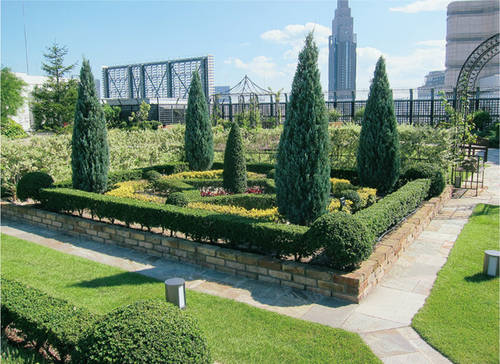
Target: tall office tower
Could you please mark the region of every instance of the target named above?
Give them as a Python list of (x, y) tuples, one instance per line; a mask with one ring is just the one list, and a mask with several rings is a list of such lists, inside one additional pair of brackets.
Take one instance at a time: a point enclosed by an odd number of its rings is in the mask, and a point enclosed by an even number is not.
[(328, 87), (329, 95), (329, 99), (334, 99), (335, 92), (337, 99), (344, 99), (352, 97), (352, 92), (356, 90), (356, 34), (353, 33), (353, 19), (351, 15), (351, 10), (349, 7), (348, 0), (337, 0), (337, 8), (335, 12), (335, 16), (332, 22), (332, 34), (329, 38), (329, 83)]

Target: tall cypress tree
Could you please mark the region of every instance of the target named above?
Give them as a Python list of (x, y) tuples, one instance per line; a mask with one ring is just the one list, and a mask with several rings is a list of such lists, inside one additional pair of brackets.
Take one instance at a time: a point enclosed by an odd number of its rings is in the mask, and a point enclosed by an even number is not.
[(357, 155), (357, 169), (361, 184), (376, 188), (382, 194), (389, 193), (398, 180), (400, 172), (400, 147), (392, 93), (387, 76), (384, 57), (380, 57), (377, 63), (364, 114)]
[(209, 116), (207, 101), (204, 95), (198, 71), (194, 71), (192, 78), (189, 93), (185, 121), (186, 119), (185, 140), (185, 151), (186, 159), (191, 170), (201, 171), (210, 169), (212, 165), (214, 156), (213, 143), (213, 134)]
[(246, 165), (242, 139), (239, 126), (237, 122), (233, 122), (226, 144), (226, 147), (224, 155), (223, 186), (227, 190), (233, 193), (244, 193), (247, 186), (247, 180)]
[(71, 156), (73, 188), (92, 192), (101, 193), (106, 191), (109, 163), (109, 152), (105, 117), (97, 96), (94, 80), (88, 60), (84, 59), (80, 73), (80, 81), (78, 91), (78, 96), (75, 114), (72, 141), (72, 152)]
[(318, 50), (313, 40), (313, 34), (311, 33), (306, 37), (304, 49), (300, 52), (297, 67), (292, 86), (290, 100), (287, 110), (287, 115), (279, 145), (275, 178), (276, 184), (278, 209), (290, 222), (303, 225), (309, 225), (318, 217), (325, 213), (329, 197), (330, 187), (329, 138), (325, 103), (320, 82), (320, 75), (317, 64)]

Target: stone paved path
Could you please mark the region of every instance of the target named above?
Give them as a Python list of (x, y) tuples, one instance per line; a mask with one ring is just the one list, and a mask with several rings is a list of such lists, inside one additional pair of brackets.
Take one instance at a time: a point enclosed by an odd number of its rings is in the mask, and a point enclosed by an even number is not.
[(64, 252), (163, 280), (176, 276), (186, 279), (188, 289), (228, 298), (282, 314), (358, 333), (384, 363), (450, 363), (447, 359), (427, 344), (410, 326), (412, 318), (423, 305), (431, 289), (437, 274), (446, 261), (456, 239), (476, 204), (481, 203), (500, 205), (500, 170), (498, 149), (490, 150), (488, 166), (485, 171), (485, 184), (489, 188), (478, 197), (467, 197), (449, 201), (421, 235), (407, 250), (380, 284), (360, 305), (303, 291), (268, 284), (240, 277), (233, 276), (192, 265), (173, 262), (150, 256), (124, 248), (100, 244), (64, 235), (29, 225), (5, 220), (0, 223), (2, 232)]

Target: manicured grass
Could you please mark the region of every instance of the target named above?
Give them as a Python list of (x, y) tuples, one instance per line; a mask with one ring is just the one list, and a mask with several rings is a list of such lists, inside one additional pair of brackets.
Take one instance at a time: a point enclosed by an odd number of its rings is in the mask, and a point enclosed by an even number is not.
[(499, 280), (482, 274), (484, 250), (499, 250), (499, 206), (478, 205), (458, 238), (444, 267), (439, 273), (433, 289), (424, 306), (414, 318), (412, 325), (426, 341), (453, 361), (459, 363), (499, 363)]
[[(197, 319), (207, 339), (215, 360), (224, 363), (365, 363), (380, 362), (363, 342), (358, 335), (266, 311), (238, 302), (188, 290), (187, 295), (188, 306), (187, 311)], [(119, 306), (143, 299), (155, 297), (164, 297), (164, 283), (156, 280), (60, 252), (25, 241), (2, 234), (2, 274), (5, 278), (16, 279), (46, 292), (56, 297), (63, 298), (77, 305), (83, 306), (96, 313), (103, 314)]]

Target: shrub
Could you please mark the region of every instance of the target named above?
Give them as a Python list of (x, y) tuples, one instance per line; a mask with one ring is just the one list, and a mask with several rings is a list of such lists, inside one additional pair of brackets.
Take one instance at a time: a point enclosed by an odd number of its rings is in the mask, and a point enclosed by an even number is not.
[(161, 178), (153, 181), (153, 187), (157, 193), (168, 194), (174, 192), (179, 192), (193, 189), (193, 186), (181, 180), (164, 178)]
[(214, 204), (202, 202), (190, 202), (187, 206), (190, 208), (207, 210), (208, 211), (212, 211), (224, 214), (236, 215), (239, 216), (248, 217), (261, 220), (272, 221), (278, 222), (280, 218), (278, 211), (276, 207), (265, 209), (254, 209), (256, 208), (249, 209), (239, 206), (228, 205)]
[(283, 131), (279, 142), (276, 171), (276, 179), (277, 203), (279, 210), (290, 222), (303, 225), (309, 225), (318, 217), (325, 213), (329, 199), (330, 189), (330, 172), (328, 122), (326, 114), (326, 109), (320, 81), (320, 76), (317, 63), (318, 55), (318, 49), (314, 43), (312, 32), (307, 35), (304, 48), (300, 53), (296, 72), (294, 78)]
[(46, 341), (57, 349), (62, 358), (68, 354), (72, 353), (83, 334), (92, 324), (95, 318), (90, 312), (85, 309), (77, 307), (63, 300), (52, 297), (35, 288), (29, 287), (19, 282), (1, 278), (1, 302), (2, 328), (13, 323), (15, 328), (19, 329), (26, 335), (28, 340), (36, 341), (40, 346)]
[(2, 119), (0, 127), (0, 133), (10, 139), (14, 139), (23, 138), (27, 137), (28, 135), (24, 130), (21, 125), (16, 122), (10, 118), (5, 118), (5, 121), (2, 116)]
[(226, 195), (210, 197), (204, 197), (196, 200), (198, 201), (212, 204), (221, 205), (230, 205), (242, 207), (249, 210), (254, 209), (268, 209), (276, 207), (276, 196), (271, 194), (235, 194), (231, 195)]
[(112, 190), (107, 192), (106, 195), (121, 197), (131, 198), (149, 202), (162, 203), (162, 199), (157, 196), (140, 193), (144, 191), (149, 185), (147, 181), (143, 180), (133, 181), (120, 182), (116, 184)]
[(343, 190), (342, 194), (344, 198), (350, 201), (352, 201), (351, 210), (354, 213), (361, 209), (362, 205), (362, 201), (360, 195), (354, 190)]
[(327, 109), (327, 114), (328, 122), (330, 123), (337, 122), (340, 120), (341, 114), (338, 110), (334, 109), (329, 109), (328, 111)]
[(85, 339), (81, 341), (76, 362), (97, 363), (205, 363), (209, 364), (213, 363), (207, 343), (200, 330), (197, 323), (191, 316), (172, 305), (159, 300), (146, 300), (113, 310), (96, 323)]
[(311, 249), (323, 248), (323, 255), (327, 258), (326, 264), (336, 269), (345, 270), (350, 270), (356, 268), (360, 262), (369, 257), (372, 251), (372, 241), (366, 227), (351, 215), (341, 212), (337, 212), (332, 214), (326, 214), (317, 219), (303, 238), (311, 245)]
[(169, 194), (165, 203), (168, 204), (183, 207), (187, 206), (189, 202), (187, 197), (181, 192), (174, 192), (170, 194)]
[(483, 130), (490, 125), (491, 121), (491, 117), (489, 113), (487, 111), (479, 110), (473, 114), (473, 120), (474, 128), (477, 130), (481, 131)]
[(162, 176), (160, 173), (155, 170), (149, 170), (144, 173), (145, 180), (146, 179), (151, 182), (153, 182), (160, 179)]
[(380, 236), (390, 228), (394, 226), (420, 206), (428, 195), (430, 184), (430, 179), (419, 179), (408, 183), (395, 192), (386, 196), (371, 206), (356, 213), (356, 218), (367, 226), (374, 239)]
[(376, 202), (376, 195), (377, 193), (376, 189), (369, 188), (365, 187), (361, 188), (360, 188), (356, 191), (360, 197), (362, 202), (362, 208), (368, 207)]
[(244, 193), (247, 186), (247, 177), (245, 157), (242, 140), (238, 124), (233, 122), (227, 141), (224, 156), (223, 187), (228, 191), (232, 193)]
[(54, 181), (51, 176), (46, 173), (42, 172), (31, 172), (24, 175), (19, 181), (16, 188), (17, 194), (17, 198), (23, 201), (29, 198), (34, 199), (32, 200), (40, 201), (40, 190), (43, 188), (51, 187)]
[(212, 165), (214, 156), (213, 137), (213, 133), (208, 111), (207, 100), (204, 95), (199, 75), (196, 70), (192, 76), (188, 98), (188, 104), (185, 119), (186, 126), (185, 131), (185, 156), (191, 170), (201, 171), (210, 169)]
[(92, 192), (103, 193), (107, 190), (108, 173), (110, 161), (105, 117), (98, 99), (95, 86), (94, 79), (88, 60), (84, 59), (82, 64), (74, 122), (71, 159), (73, 188)]
[(342, 197), (343, 195), (343, 191), (348, 190), (353, 190), (355, 187), (349, 182), (351, 181), (344, 179), (332, 178), (330, 179), (331, 185), (331, 194), (336, 197)]
[(266, 175), (267, 178), (274, 179), (275, 177), (275, 171), (276, 173), (275, 169), (271, 169), (273, 170), (268, 171)]
[(400, 151), (399, 138), (392, 94), (386, 72), (384, 58), (380, 57), (377, 63), (364, 114), (358, 148), (357, 159), (357, 171), (362, 185), (375, 188), (382, 194), (386, 194), (392, 190), (398, 180), (400, 172)]
[(438, 196), (442, 193), (445, 187), (446, 183), (445, 177), (442, 170), (436, 165), (430, 163), (424, 162), (416, 162), (406, 168), (406, 169), (401, 177), (402, 182), (405, 183), (421, 178), (427, 178), (431, 180), (429, 192), (429, 197), (433, 197)]
[[(159, 205), (130, 199), (104, 195), (75, 190), (59, 188), (41, 190), (41, 198), (44, 208), (51, 211), (76, 212), (87, 210), (95, 217), (121, 221), (129, 225), (137, 223), (146, 227), (160, 227), (172, 231), (182, 232), (199, 242), (209, 241), (213, 242), (222, 239), (237, 245), (243, 245), (253, 250), (273, 254), (285, 256), (302, 252), (303, 248), (301, 238), (307, 229), (306, 227), (289, 224), (278, 224), (237, 216), (223, 215), (212, 212), (179, 207), (171, 205)], [(199, 196), (199, 192), (194, 190), (183, 193), (193, 192)]]

